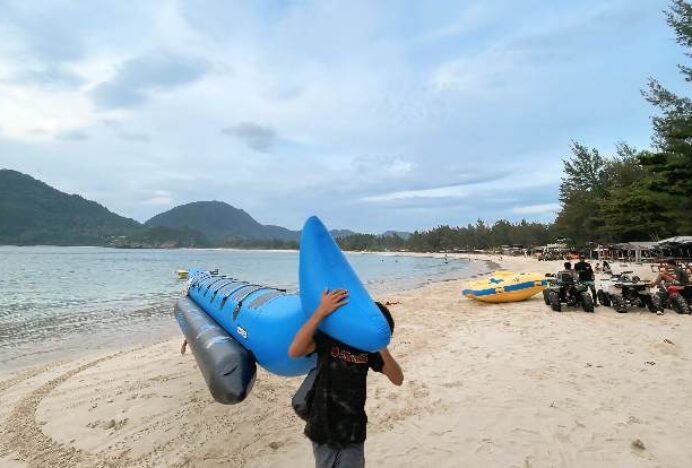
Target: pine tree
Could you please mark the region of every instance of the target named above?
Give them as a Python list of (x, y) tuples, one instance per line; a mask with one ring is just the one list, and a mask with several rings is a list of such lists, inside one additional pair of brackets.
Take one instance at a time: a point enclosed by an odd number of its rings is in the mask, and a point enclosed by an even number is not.
[[(692, 233), (692, 101), (688, 97), (676, 95), (652, 77), (648, 84), (648, 90), (644, 92), (646, 99), (659, 108), (662, 114), (653, 117), (655, 153), (642, 157), (642, 163), (650, 170), (652, 177), (648, 187), (650, 191), (665, 195), (665, 202), (673, 220), (672, 230), (684, 234)], [(675, 0), (666, 14), (668, 24), (674, 29), (677, 41), (685, 50), (685, 54), (688, 58), (692, 57), (692, 3), (682, 0)], [(679, 65), (680, 71), (687, 83), (692, 82), (692, 68), (685, 65)]]

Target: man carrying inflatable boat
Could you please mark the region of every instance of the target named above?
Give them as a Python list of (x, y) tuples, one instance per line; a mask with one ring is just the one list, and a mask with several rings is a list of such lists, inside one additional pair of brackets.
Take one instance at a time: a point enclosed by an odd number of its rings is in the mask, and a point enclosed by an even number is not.
[(292, 400), (297, 414), (307, 422), (305, 434), (312, 442), (317, 467), (363, 467), (367, 417), (365, 411), (367, 372), (371, 369), (385, 374), (394, 385), (402, 385), (404, 373), (387, 349), (395, 324), (387, 308), (374, 302), (327, 229), (317, 217), (306, 220), (301, 237), (299, 274), (300, 294), (289, 294), (283, 290), (251, 283), (197, 268), (190, 269), (185, 295), (175, 303), (175, 316), (214, 400), (224, 404), (238, 404), (248, 396), (255, 382), (257, 365), (274, 374), (284, 376), (308, 375)]
[[(344, 344), (319, 331), (318, 327), (322, 321), (348, 302), (348, 291), (341, 289), (323, 292), (319, 305), (313, 314), (297, 333), (289, 349), (289, 355), (295, 358), (317, 353), (318, 365), (304, 434), (312, 441), (316, 467), (364, 467), (364, 443), (366, 436), (367, 417), (364, 409), (366, 398), (366, 379), (369, 368), (382, 373), (395, 385), (401, 385), (404, 377), (400, 367), (387, 348), (375, 353), (367, 353)], [(392, 332), (394, 328), (393, 318), (386, 307), (377, 303)]]

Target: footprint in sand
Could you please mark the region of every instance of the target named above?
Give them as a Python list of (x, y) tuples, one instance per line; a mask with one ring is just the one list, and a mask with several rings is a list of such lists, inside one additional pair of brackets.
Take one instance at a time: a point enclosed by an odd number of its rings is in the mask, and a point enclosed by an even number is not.
[[(41, 423), (36, 420), (36, 412), (41, 402), (56, 388), (62, 383), (86, 370), (125, 353), (119, 352), (92, 361), (74, 368), (47, 382), (28, 394), (16, 404), (6, 419), (4, 426), (0, 427), (0, 457), (12, 453), (18, 461), (25, 462), (28, 466), (37, 467), (70, 466), (102, 466), (114, 464), (114, 458), (100, 454), (87, 452), (68, 445), (58, 443), (43, 432), (41, 428)], [(118, 462), (125, 465), (127, 460), (120, 458)], [(114, 428), (118, 425), (114, 420)]]
[(669, 340), (664, 340), (656, 343), (651, 346), (652, 350), (660, 354), (671, 356), (679, 356), (680, 352), (679, 348)]
[(463, 386), (463, 382), (461, 381), (453, 381), (455, 382), (450, 382), (442, 383), (442, 386), (446, 388), (455, 388)]
[(100, 420), (93, 422), (87, 424), (86, 427), (91, 428), (98, 428), (106, 430), (112, 430), (116, 431), (121, 429), (123, 427), (128, 423), (128, 418), (124, 418), (126, 419), (116, 421), (115, 419), (111, 419), (106, 421)]

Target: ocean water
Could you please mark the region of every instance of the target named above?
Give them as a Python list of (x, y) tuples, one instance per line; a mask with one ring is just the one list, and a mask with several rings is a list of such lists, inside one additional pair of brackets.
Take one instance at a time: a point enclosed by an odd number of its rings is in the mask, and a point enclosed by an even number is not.
[[(218, 268), (220, 273), (251, 282), (297, 291), (298, 273), (298, 252), (179, 249), (175, 250), (131, 250), (90, 247), (20, 247), (0, 246), (0, 264), (3, 276), (0, 285), (0, 366), (19, 360), (24, 365), (27, 358), (69, 349), (90, 349), (134, 343), (170, 336), (177, 330), (171, 309), (176, 296), (180, 294), (185, 282), (177, 278), (175, 271), (195, 266), (212, 269)], [(438, 258), (368, 254), (347, 254), (350, 262), (372, 293), (390, 293), (412, 288), (429, 281), (457, 278), (472, 274), (469, 261), (457, 260), (444, 261)]]

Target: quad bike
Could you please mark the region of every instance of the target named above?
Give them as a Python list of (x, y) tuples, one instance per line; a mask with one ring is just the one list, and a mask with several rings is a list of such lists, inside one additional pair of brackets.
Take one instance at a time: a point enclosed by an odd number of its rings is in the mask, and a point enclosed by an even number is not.
[(659, 286), (658, 296), (662, 305), (673, 310), (679, 314), (692, 314), (692, 285), (669, 285), (667, 286)]
[(611, 278), (610, 284), (606, 290), (599, 289), (597, 293), (598, 302), (605, 306), (612, 306), (615, 311), (619, 313), (625, 313), (634, 307), (644, 307), (653, 313), (662, 312), (661, 298), (657, 295), (653, 295), (649, 293), (650, 283), (642, 282), (639, 277), (628, 275), (632, 272), (623, 272), (622, 274)]
[(543, 291), (544, 302), (551, 307), (553, 311), (560, 312), (562, 308), (563, 303), (569, 306), (579, 306), (586, 312), (594, 313), (594, 303), (586, 285), (579, 283), (571, 274), (560, 274), (558, 278), (552, 279), (550, 281), (549, 287)]

